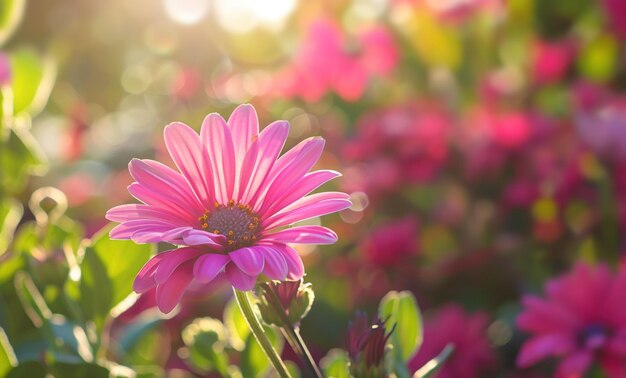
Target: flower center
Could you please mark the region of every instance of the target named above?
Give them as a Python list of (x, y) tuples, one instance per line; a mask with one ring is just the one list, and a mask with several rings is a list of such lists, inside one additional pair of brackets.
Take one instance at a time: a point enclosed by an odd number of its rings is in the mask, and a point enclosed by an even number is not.
[(257, 213), (252, 210), (250, 206), (237, 203), (231, 199), (225, 206), (216, 202), (213, 210), (206, 210), (203, 216), (198, 218), (202, 229), (212, 233), (224, 235), (227, 239), (228, 249), (230, 251), (243, 247), (251, 245), (257, 240), (258, 233), (260, 226), (260, 219)]
[(595, 350), (601, 348), (606, 344), (609, 334), (609, 330), (600, 325), (594, 324), (585, 328), (582, 332), (581, 337), (583, 346), (589, 349)]

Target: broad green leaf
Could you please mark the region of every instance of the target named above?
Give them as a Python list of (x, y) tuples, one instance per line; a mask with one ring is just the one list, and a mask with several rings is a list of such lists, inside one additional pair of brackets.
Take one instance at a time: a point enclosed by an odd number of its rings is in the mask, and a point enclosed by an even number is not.
[(6, 197), (5, 199), (0, 198), (0, 255), (2, 255), (7, 249), (12, 239), (16, 227), (23, 215), (23, 208), (20, 202), (14, 199)]
[(350, 362), (349, 357), (346, 351), (339, 349), (331, 349), (326, 355), (320, 362), (320, 365), (322, 369), (324, 376), (328, 378), (350, 378), (350, 371), (349, 366)]
[(46, 369), (40, 362), (34, 361), (27, 361), (21, 363), (15, 367), (7, 374), (5, 378), (45, 378), (47, 374)]
[(127, 297), (132, 291), (132, 285), (135, 277), (141, 268), (150, 258), (155, 252), (155, 247), (151, 244), (137, 244), (131, 241), (125, 240), (111, 240), (108, 235), (112, 226), (108, 226), (95, 235), (92, 241), (92, 248), (105, 264), (106, 270), (108, 275), (113, 282), (113, 304), (116, 305)]
[(0, 186), (13, 193), (19, 193), (24, 189), (28, 175), (41, 175), (45, 173), (47, 169), (47, 160), (39, 145), (30, 132), (25, 127), (11, 128), (8, 139), (0, 148)]
[(448, 344), (442, 351), (438, 356), (429, 361), (417, 371), (414, 373), (413, 378), (428, 378), (433, 376), (442, 366), (445, 361), (449, 358), (452, 353), (454, 349), (453, 344)]
[(0, 376), (5, 376), (10, 369), (17, 365), (17, 359), (14, 350), (10, 344), (7, 336), (3, 329), (0, 326)]
[(217, 371), (223, 376), (227, 376), (229, 363), (225, 350), (228, 346), (228, 337), (226, 328), (220, 321), (212, 318), (201, 318), (195, 320), (183, 330), (182, 336), (183, 340), (189, 351), (189, 363), (198, 370), (204, 372)]
[(238, 351), (242, 351), (245, 346), (245, 341), (250, 333), (250, 331), (245, 319), (234, 297), (225, 306), (223, 318), (224, 318), (224, 323), (227, 328), (231, 346)]
[(11, 81), (13, 109), (13, 115), (18, 116), (23, 113), (27, 113), (31, 116), (35, 115), (43, 109), (47, 102), (53, 87), (56, 77), (56, 66), (50, 57), (43, 57), (30, 48), (21, 48), (9, 53), (9, 58), (11, 69)]
[(407, 291), (395, 292), (397, 291), (391, 291), (382, 298), (379, 307), (379, 312), (381, 319), (386, 320), (385, 325), (388, 333), (393, 329), (390, 339), (393, 346), (394, 353), (406, 363), (413, 357), (419, 348), (423, 340), (422, 317), (415, 298), (411, 292)]
[(87, 318), (94, 319), (98, 327), (102, 327), (104, 321), (114, 307), (127, 298), (132, 291), (132, 284), (137, 273), (153, 254), (154, 246), (150, 245), (140, 245), (130, 241), (109, 240), (108, 233), (111, 227), (104, 227), (92, 240), (91, 245), (87, 247), (81, 265), (80, 298), (81, 306)]
[[(249, 334), (246, 341), (244, 350), (241, 355), (240, 368), (244, 377), (260, 377), (265, 375), (271, 367), (271, 363), (259, 344), (253, 334)], [(268, 338), (278, 353), (281, 353), (283, 346), (283, 341), (280, 335), (276, 329), (264, 326), (264, 330)]]
[(57, 362), (51, 366), (49, 370), (55, 377), (72, 378), (109, 378), (110, 374), (108, 369), (102, 366), (95, 364), (73, 364)]
[(0, 4), (0, 46), (4, 44), (10, 37), (20, 23), (22, 19), (25, 7), (26, 0), (3, 0)]

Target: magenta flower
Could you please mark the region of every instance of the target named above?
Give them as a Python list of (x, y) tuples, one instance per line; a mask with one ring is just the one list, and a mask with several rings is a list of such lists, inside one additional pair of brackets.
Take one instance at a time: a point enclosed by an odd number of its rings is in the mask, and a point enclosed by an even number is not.
[(401, 219), (392, 221), (377, 228), (372, 231), (366, 240), (361, 243), (360, 249), (365, 255), (368, 262), (378, 266), (388, 267), (400, 264), (406, 264), (407, 258), (418, 250), (417, 236), (417, 222), (414, 217), (409, 216)]
[(415, 371), (434, 358), (450, 343), (454, 345), (454, 352), (444, 364), (435, 377), (439, 378), (466, 377), (470, 378), (489, 376), (485, 373), (492, 369), (495, 363), (494, 354), (486, 335), (488, 319), (485, 313), (467, 314), (459, 305), (451, 304), (440, 308), (434, 315), (425, 319), (424, 334), (424, 341), (417, 354), (409, 363), (410, 371)]
[(166, 242), (180, 247), (155, 255), (139, 272), (134, 283), (134, 290), (141, 294), (155, 287), (158, 306), (162, 312), (170, 312), (178, 303), (187, 287), (193, 282), (208, 283), (222, 273), (237, 290), (251, 290), (260, 274), (275, 280), (298, 280), (304, 275), (304, 268), (300, 257), (289, 244), (331, 244), (338, 239), (334, 232), (322, 226), (302, 226), (284, 228), (296, 222), (338, 211), (351, 206), (347, 194), (336, 192), (308, 193), (341, 174), (328, 170), (308, 172), (322, 154), (324, 139), (317, 137), (307, 139), (279, 157), (288, 134), (289, 124), (285, 121), (273, 122), (259, 133), (256, 111), (251, 105), (242, 105), (235, 110), (227, 123), (219, 114), (213, 113), (206, 116), (199, 135), (187, 125), (174, 122), (165, 128), (164, 135), (167, 148), (179, 172), (153, 160), (132, 160), (129, 165), (130, 173), (136, 181), (128, 187), (129, 192), (142, 203), (117, 206), (107, 212), (107, 219), (121, 223), (109, 233), (112, 239), (130, 239), (138, 243)]
[(539, 84), (548, 84), (560, 81), (565, 75), (575, 56), (575, 50), (573, 45), (570, 41), (546, 42), (539, 40), (534, 43), (533, 54), (533, 73), (534, 81)]
[(547, 282), (545, 289), (547, 295), (543, 298), (532, 295), (525, 296), (522, 301), (524, 309), (517, 319), (517, 327), (533, 335), (523, 345), (517, 359), (517, 365), (522, 368), (531, 366), (546, 358), (553, 357), (560, 359), (556, 377), (580, 377), (597, 360), (609, 377), (626, 377), (626, 365), (624, 361), (626, 357), (626, 302), (623, 297), (626, 290), (626, 271), (621, 270), (614, 276), (606, 265), (593, 266), (583, 263), (577, 263), (572, 271)]
[(307, 101), (318, 101), (328, 92), (334, 92), (347, 101), (354, 101), (359, 99), (364, 92), (370, 79), (376, 76), (384, 76), (389, 74), (398, 62), (399, 54), (391, 34), (385, 29), (381, 27), (374, 27), (363, 30), (354, 37), (347, 37), (336, 23), (327, 19), (321, 19), (312, 23), (291, 65), (279, 75), (279, 92), (286, 96), (298, 96)]

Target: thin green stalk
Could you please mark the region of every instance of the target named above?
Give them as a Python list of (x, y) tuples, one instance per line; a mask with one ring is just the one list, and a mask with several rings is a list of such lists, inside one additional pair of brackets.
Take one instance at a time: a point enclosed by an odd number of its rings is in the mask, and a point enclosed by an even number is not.
[(281, 378), (291, 378), (291, 377), (285, 365), (279, 355), (270, 342), (252, 308), (247, 292), (241, 291), (233, 288), (237, 302), (252, 333), (255, 337), (264, 352), (278, 373)]
[(280, 300), (274, 291), (265, 283), (262, 287), (268, 295), (270, 304), (278, 315), (282, 323), (281, 329), (287, 340), (296, 354), (300, 357), (307, 366), (313, 375), (318, 378), (323, 378), (323, 375), (322, 375), (299, 332), (289, 320), (280, 302)]

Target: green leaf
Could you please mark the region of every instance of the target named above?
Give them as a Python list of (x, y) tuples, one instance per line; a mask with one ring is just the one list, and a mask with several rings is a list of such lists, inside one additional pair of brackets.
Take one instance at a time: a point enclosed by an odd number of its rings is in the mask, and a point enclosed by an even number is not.
[(5, 376), (11, 368), (17, 366), (17, 359), (14, 351), (3, 328), (0, 327), (0, 376)]
[[(12, 96), (13, 108), (13, 115), (18, 116), (23, 113), (27, 113), (33, 116), (40, 112), (45, 106), (48, 100), (56, 79), (56, 64), (48, 57), (42, 57), (32, 49), (28, 48), (21, 48), (10, 53), (9, 58), (11, 69), (11, 94), (4, 93), (5, 96)], [(3, 96), (3, 104), (5, 100)]]
[(130, 241), (111, 240), (108, 236), (110, 225), (99, 232), (92, 240), (91, 246), (87, 247), (81, 265), (80, 298), (81, 306), (87, 318), (94, 319), (98, 328), (102, 327), (105, 319), (113, 308), (119, 304), (131, 294), (134, 277), (152, 255), (154, 250), (154, 245), (140, 245)]
[(16, 293), (18, 296), (26, 313), (36, 327), (41, 327), (48, 324), (52, 316), (52, 313), (41, 294), (35, 285), (31, 277), (26, 272), (18, 272), (15, 276), (15, 283)]
[(14, 199), (8, 197), (4, 199), (0, 198), (0, 255), (2, 255), (7, 249), (12, 239), (16, 227), (23, 215), (23, 208), (20, 202)]
[[(249, 334), (246, 341), (244, 350), (241, 355), (240, 368), (244, 377), (257, 377), (264, 376), (265, 374), (271, 366), (270, 361), (256, 339), (253, 334)], [(281, 353), (283, 346), (283, 341), (276, 329), (265, 326), (264, 331), (271, 343), (279, 354)]]
[(231, 346), (238, 351), (242, 351), (245, 347), (245, 341), (250, 333), (250, 330), (242, 313), (234, 297), (225, 306), (223, 318), (224, 318), (224, 323), (228, 331)]
[(155, 253), (155, 247), (151, 244), (137, 244), (131, 241), (125, 240), (111, 240), (108, 235), (112, 226), (108, 226), (95, 235), (92, 241), (92, 247), (95, 252), (101, 259), (104, 263), (108, 275), (113, 282), (113, 304), (116, 305), (126, 298), (132, 291), (132, 285), (135, 277), (141, 268)]
[(46, 369), (42, 364), (36, 361), (28, 361), (26, 362), (20, 363), (17, 367), (13, 368), (6, 376), (6, 378), (45, 378), (47, 374)]
[(391, 291), (382, 298), (379, 307), (380, 318), (387, 321), (385, 325), (388, 332), (394, 331), (391, 335), (390, 340), (393, 346), (394, 354), (406, 363), (414, 356), (422, 343), (423, 337), (422, 317), (415, 298), (411, 292), (407, 291), (395, 292), (397, 291)]
[(228, 341), (227, 331), (225, 327), (219, 320), (207, 317), (194, 320), (191, 324), (184, 329), (182, 334), (183, 340), (189, 351), (189, 363), (198, 370), (204, 373), (212, 371), (217, 371), (223, 376), (228, 376), (228, 369), (229, 363), (228, 358), (225, 352), (225, 348), (229, 346)]
[(452, 353), (454, 349), (453, 344), (448, 344), (442, 351), (438, 356), (429, 361), (417, 371), (415, 373), (412, 378), (425, 378), (432, 377), (442, 366), (445, 361), (449, 358)]
[(24, 189), (28, 175), (41, 175), (45, 173), (47, 169), (47, 160), (39, 145), (30, 132), (24, 127), (11, 128), (6, 144), (0, 145), (0, 186), (8, 190), (9, 192), (18, 193)]
[(102, 366), (95, 364), (73, 364), (57, 362), (51, 366), (49, 370), (55, 377), (72, 378), (109, 378), (110, 374), (108, 369)]
[(323, 371), (325, 377), (330, 378), (350, 378), (350, 373), (349, 369), (350, 361), (349, 357), (346, 351), (339, 349), (331, 349), (326, 355), (320, 362), (320, 365)]
[(22, 20), (25, 7), (25, 0), (3, 0), (0, 6), (0, 46), (4, 44), (8, 40)]

